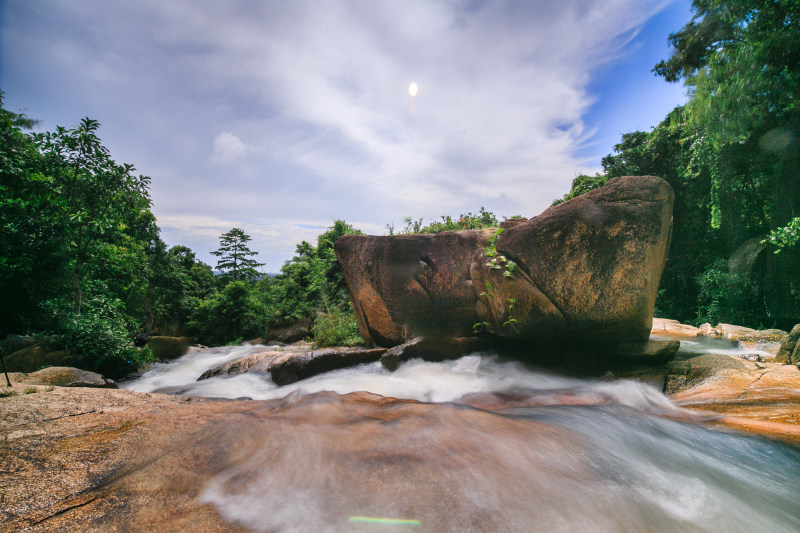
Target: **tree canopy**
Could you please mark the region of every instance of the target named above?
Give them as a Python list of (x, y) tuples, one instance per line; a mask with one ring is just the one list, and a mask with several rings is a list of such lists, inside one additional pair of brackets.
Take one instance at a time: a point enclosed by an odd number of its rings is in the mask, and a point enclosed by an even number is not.
[[(676, 192), (672, 245), (660, 287), (657, 309), (663, 315), (684, 320), (737, 323), (745, 325), (790, 327), (800, 319), (800, 253), (795, 245), (800, 239), (800, 153), (798, 145), (798, 77), (800, 66), (800, 2), (786, 0), (694, 0), (692, 20), (670, 37), (674, 53), (656, 65), (653, 72), (671, 82), (684, 81), (691, 91), (687, 104), (674, 110), (651, 132), (628, 132), (602, 162), (605, 174), (594, 178), (578, 177), (566, 199), (601, 185), (609, 177), (652, 173), (667, 180)], [(732, 264), (738, 251), (755, 243), (780, 254), (756, 254), (753, 264)]]
[(233, 281), (236, 281), (255, 278), (258, 274), (255, 268), (265, 265), (248, 257), (258, 255), (258, 252), (251, 251), (246, 244), (251, 241), (251, 237), (239, 228), (233, 228), (220, 236), (220, 248), (210, 253), (221, 258), (217, 264), (217, 269)]

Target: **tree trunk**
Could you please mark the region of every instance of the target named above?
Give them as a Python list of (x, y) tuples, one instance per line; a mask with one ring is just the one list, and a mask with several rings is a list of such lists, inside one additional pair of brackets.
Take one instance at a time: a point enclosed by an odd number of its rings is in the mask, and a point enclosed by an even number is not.
[(74, 312), (77, 316), (81, 313), (82, 303), (82, 291), (80, 281), (80, 273), (82, 266), (82, 259), (78, 256), (72, 276), (72, 283), (74, 294)]

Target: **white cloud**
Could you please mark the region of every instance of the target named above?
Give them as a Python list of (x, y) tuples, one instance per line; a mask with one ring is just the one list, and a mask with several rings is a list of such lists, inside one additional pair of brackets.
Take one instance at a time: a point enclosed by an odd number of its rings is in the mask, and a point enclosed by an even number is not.
[[(380, 232), (387, 221), (399, 224), (402, 213), (428, 219), (485, 207), (501, 214), (535, 215), (567, 191), (576, 172), (590, 170), (576, 154), (591, 133), (582, 120), (595, 98), (588, 90), (594, 69), (625, 54), (624, 46), (646, 21), (668, 2), (663, 0), (414, 1), (260, 2), (201, 0), (142, 0), (126, 3), (91, 0), (65, 3), (55, 1), (31, 12), (29, 27), (15, 17), (27, 3), (13, 3), (8, 50), (19, 50), (21, 71), (40, 64), (60, 92), (45, 99), (73, 107), (76, 122), (83, 112), (101, 119), (112, 153), (152, 177), (156, 213), (171, 242), (197, 242), (214, 250), (218, 235), (234, 226), (249, 226), (265, 247), (292, 251), (299, 238), (310, 238), (293, 224), (329, 225), (335, 217), (361, 221), (355, 225)], [(419, 84), (419, 94), (412, 101), (407, 88), (412, 81)], [(40, 77), (31, 77), (31, 87), (41, 90)], [(70, 51), (55, 56), (54, 48)]]
[(228, 132), (222, 132), (216, 136), (213, 142), (214, 150), (214, 158), (223, 161), (228, 161), (239, 158), (245, 155), (248, 150), (248, 146), (243, 143), (235, 134)]

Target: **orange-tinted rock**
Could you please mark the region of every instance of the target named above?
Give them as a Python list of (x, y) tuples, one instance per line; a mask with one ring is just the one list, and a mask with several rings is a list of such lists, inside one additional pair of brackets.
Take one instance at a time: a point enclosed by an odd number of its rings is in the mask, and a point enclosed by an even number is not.
[(800, 370), (795, 366), (776, 363), (756, 363), (721, 355), (706, 355), (693, 358), (683, 363), (671, 363), (672, 367), (682, 369), (668, 376), (666, 390), (671, 394), (670, 399), (680, 406), (689, 409), (718, 414), (710, 422), (800, 443)]
[[(592, 476), (580, 461), (581, 453), (568, 454), (572, 442), (569, 431), (538, 422), (494, 415), (485, 411), (446, 404), (429, 404), (359, 393), (340, 396), (328, 392), (264, 402), (210, 401), (118, 390), (58, 390), (0, 399), (2, 410), (0, 452), (5, 472), (14, 472), (1, 478), (0, 531), (251, 531), (225, 519), (209, 502), (208, 492), (220, 491), (233, 494), (250, 489), (263, 490), (265, 476), (282, 484), (285, 498), (300, 506), (325, 506), (322, 519), (333, 523), (335, 531), (348, 530), (347, 515), (377, 513), (374, 502), (394, 507), (402, 494), (402, 512), (423, 521), (430, 531), (462, 531), (470, 525), (484, 531), (498, 530), (505, 521), (502, 513), (485, 513), (451, 492), (457, 487), (447, 477), (471, 473), (503, 480), (511, 494), (532, 490), (527, 477), (514, 473), (516, 457), (486, 452), (492, 442), (504, 442), (499, 449), (552, 450), (530, 455), (542, 470), (562, 469), (576, 482)], [(266, 500), (265, 517), (280, 513), (283, 504)], [(335, 480), (336, 491), (325, 491), (315, 480)], [(221, 485), (208, 485), (222, 470), (231, 474)], [(279, 531), (298, 530), (289, 523)], [(305, 501), (296, 490), (308, 490)], [(411, 479), (418, 490), (407, 490)], [(533, 514), (523, 521), (534, 523)]]
[(690, 325), (683, 324), (676, 320), (660, 318), (653, 318), (651, 333), (652, 335), (663, 336), (672, 336), (695, 337), (701, 334), (701, 330), (700, 329)]

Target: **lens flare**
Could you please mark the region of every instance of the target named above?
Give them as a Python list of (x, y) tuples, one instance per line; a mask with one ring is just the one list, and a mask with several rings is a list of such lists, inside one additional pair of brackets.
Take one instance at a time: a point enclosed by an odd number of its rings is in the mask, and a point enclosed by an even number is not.
[(352, 523), (378, 524), (383, 525), (394, 525), (410, 527), (417, 527), (421, 526), (421, 522), (419, 520), (409, 519), (398, 519), (374, 517), (352, 516), (348, 519)]
[(412, 82), (409, 86), (408, 91), (409, 95), (413, 98), (414, 97), (418, 94), (418, 85), (414, 82)]

